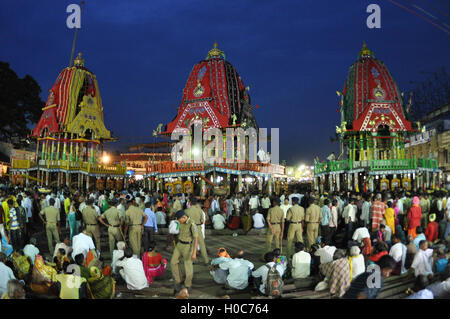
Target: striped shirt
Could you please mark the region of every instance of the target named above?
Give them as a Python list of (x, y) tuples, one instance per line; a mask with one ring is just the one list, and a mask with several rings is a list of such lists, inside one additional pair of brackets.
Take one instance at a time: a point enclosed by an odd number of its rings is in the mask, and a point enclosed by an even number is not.
[(9, 214), (11, 222), (11, 230), (16, 230), (20, 228), (20, 226), (18, 220), (17, 214), (15, 208), (11, 208), (9, 212)]

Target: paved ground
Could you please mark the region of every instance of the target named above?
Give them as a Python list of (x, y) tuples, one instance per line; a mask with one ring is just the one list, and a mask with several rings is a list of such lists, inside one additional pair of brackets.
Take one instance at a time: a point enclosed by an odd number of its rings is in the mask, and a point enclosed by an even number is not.
[[(214, 258), (217, 250), (221, 247), (225, 247), (231, 255), (235, 254), (240, 249), (244, 249), (246, 256), (245, 258), (249, 260), (257, 267), (263, 264), (261, 257), (264, 249), (265, 241), (265, 230), (252, 230), (249, 234), (245, 235), (242, 229), (235, 232), (239, 235), (234, 236), (231, 230), (216, 231), (207, 229), (206, 242), (208, 253), (210, 259)], [(200, 252), (197, 255), (197, 260), (194, 266), (194, 276), (192, 289), (190, 297), (195, 299), (212, 298), (220, 298), (228, 293), (214, 282), (209, 272), (209, 267), (204, 265)], [(171, 291), (174, 286), (171, 274), (170, 265), (168, 264), (165, 274), (160, 278), (156, 279), (152, 288), (137, 292), (130, 291), (123, 285), (118, 285), (118, 289), (121, 293), (121, 298), (173, 298)], [(167, 229), (163, 229), (160, 234), (156, 236), (158, 250), (162, 253), (163, 257), (167, 259), (169, 263), (172, 255), (172, 247), (166, 251), (167, 235)], [(102, 255), (105, 263), (109, 264), (111, 260), (108, 244), (107, 230), (103, 227), (101, 240), (102, 244)], [(33, 234), (38, 238), (38, 246), (44, 254), (48, 256), (48, 249), (45, 235), (42, 230), (38, 231)], [(238, 298), (249, 298), (254, 295), (248, 290), (240, 293), (232, 295), (233, 299)], [(68, 232), (63, 227), (61, 241)], [(284, 241), (284, 247), (286, 247), (286, 241)]]

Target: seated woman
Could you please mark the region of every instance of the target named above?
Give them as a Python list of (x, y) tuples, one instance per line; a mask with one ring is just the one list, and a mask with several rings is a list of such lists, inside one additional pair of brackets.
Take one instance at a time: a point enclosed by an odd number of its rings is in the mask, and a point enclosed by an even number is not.
[(228, 224), (227, 222), (227, 227), (232, 230), (235, 230), (239, 228), (240, 224), (240, 218), (234, 214), (229, 218)]
[(88, 280), (88, 284), (87, 286), (88, 290), (88, 294), (91, 299), (114, 299), (116, 292), (116, 284), (114, 280), (111, 276), (107, 276), (103, 275), (99, 268), (94, 266), (90, 268), (90, 272), (91, 276)]
[(14, 272), (17, 278), (20, 279), (27, 279), (31, 269), (31, 259), (23, 254), (23, 250), (19, 252), (14, 252), (11, 256), (13, 262), (14, 268)]
[(146, 276), (149, 284), (153, 284), (153, 278), (162, 276), (166, 268), (167, 264), (167, 260), (162, 257), (161, 253), (156, 251), (156, 242), (152, 241), (149, 245), (148, 251), (143, 254), (142, 259), (144, 270)]
[(52, 267), (45, 264), (43, 257), (40, 255), (36, 255), (35, 259), (35, 263), (33, 268), (32, 275), (31, 290), (36, 293), (40, 294), (49, 295), (55, 295), (55, 292), (52, 288), (57, 274), (56, 270)]
[(61, 249), (58, 249), (57, 254), (54, 258), (53, 261), (55, 264), (56, 271), (59, 273), (63, 270), (63, 266), (64, 262), (70, 262), (70, 260), (66, 254), (66, 252), (63, 248), (59, 248)]
[(386, 243), (380, 241), (376, 243), (375, 248), (374, 254), (369, 258), (369, 264), (375, 264), (383, 256), (388, 254), (388, 249)]
[(8, 257), (12, 254), (14, 250), (12, 246), (12, 245), (9, 244), (9, 239), (5, 233), (4, 237), (0, 232), (1, 242), (1, 252), (6, 253), (4, 254)]

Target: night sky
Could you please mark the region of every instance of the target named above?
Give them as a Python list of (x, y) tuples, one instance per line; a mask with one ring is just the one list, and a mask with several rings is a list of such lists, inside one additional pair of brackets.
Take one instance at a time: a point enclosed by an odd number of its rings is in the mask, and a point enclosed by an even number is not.
[[(343, 0), (317, 1), (232, 0), (222, 1), (158, 0), (126, 1), (86, 0), (75, 53), (81, 51), (85, 60), (85, 66), (96, 74), (103, 102), (106, 127), (120, 138), (119, 142), (109, 144), (108, 149), (123, 149), (127, 145), (153, 141), (152, 132), (160, 122), (166, 124), (175, 117), (185, 83), (194, 64), (205, 58), (215, 41), (250, 89), (252, 105), (260, 105), (255, 114), (260, 127), (280, 128), (280, 159), (294, 165), (303, 162), (311, 163), (317, 153), (322, 159), (332, 151), (338, 152), (338, 144), (329, 142), (340, 120), (336, 90), (342, 91), (350, 65), (355, 61), (364, 41), (380, 60), (384, 61), (402, 91), (412, 88), (411, 82), (426, 79), (422, 72), (432, 72), (444, 66), (450, 71), (450, 33), (441, 27), (450, 24), (450, 3), (446, 0), (379, 1)], [(42, 89), (42, 100), (47, 99), (49, 89), (62, 69), (68, 66), (74, 31), (66, 27), (66, 6), (77, 1), (16, 0), (0, 2), (0, 60), (8, 62), (20, 77), (29, 74), (37, 80)], [(381, 29), (368, 29), (366, 8), (371, 2), (381, 5)], [(399, 7), (395, 3), (412, 7), (420, 16)], [(428, 16), (420, 9), (424, 9), (438, 19)], [(435, 24), (425, 21), (424, 16)]]

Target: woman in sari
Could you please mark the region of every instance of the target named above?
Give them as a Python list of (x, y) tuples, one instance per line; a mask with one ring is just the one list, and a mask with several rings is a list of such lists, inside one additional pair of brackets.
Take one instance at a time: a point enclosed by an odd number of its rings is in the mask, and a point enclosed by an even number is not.
[(153, 284), (153, 278), (162, 276), (166, 268), (167, 264), (167, 260), (162, 257), (161, 253), (156, 251), (156, 244), (153, 240), (149, 245), (148, 251), (143, 254), (142, 259), (145, 274), (147, 278), (149, 284)]
[(94, 266), (90, 268), (90, 272), (91, 276), (88, 280), (88, 293), (91, 299), (112, 299), (115, 297), (116, 289), (116, 285), (115, 281), (112, 277), (103, 275), (98, 267)]
[(73, 200), (70, 206), (68, 217), (68, 219), (70, 230), (70, 239), (72, 242), (73, 236), (74, 236), (78, 234), (78, 227), (76, 219), (76, 213), (77, 207), (75, 207), (75, 205), (79, 206), (79, 203), (74, 204)]
[(416, 231), (416, 227), (421, 225), (422, 210), (419, 204), (420, 203), (420, 199), (416, 196), (415, 195), (412, 202), (413, 204), (409, 211), (407, 215), (407, 225), (406, 229), (408, 230), (408, 235), (411, 235), (414, 240), (417, 235)]
[(43, 257), (40, 255), (36, 255), (35, 259), (35, 263), (32, 271), (32, 275), (31, 290), (39, 294), (50, 295), (54, 295), (55, 292), (51, 289), (55, 280), (57, 274), (56, 270), (52, 267), (45, 264)]
[(1, 252), (2, 252), (8, 257), (12, 254), (14, 250), (12, 246), (12, 245), (9, 244), (9, 240), (6, 234), (3, 237), (0, 233), (1, 241)]
[(390, 228), (393, 236), (395, 233), (395, 212), (393, 208), (392, 207), (392, 202), (388, 202), (387, 205), (384, 215), (386, 222), (386, 223)]

